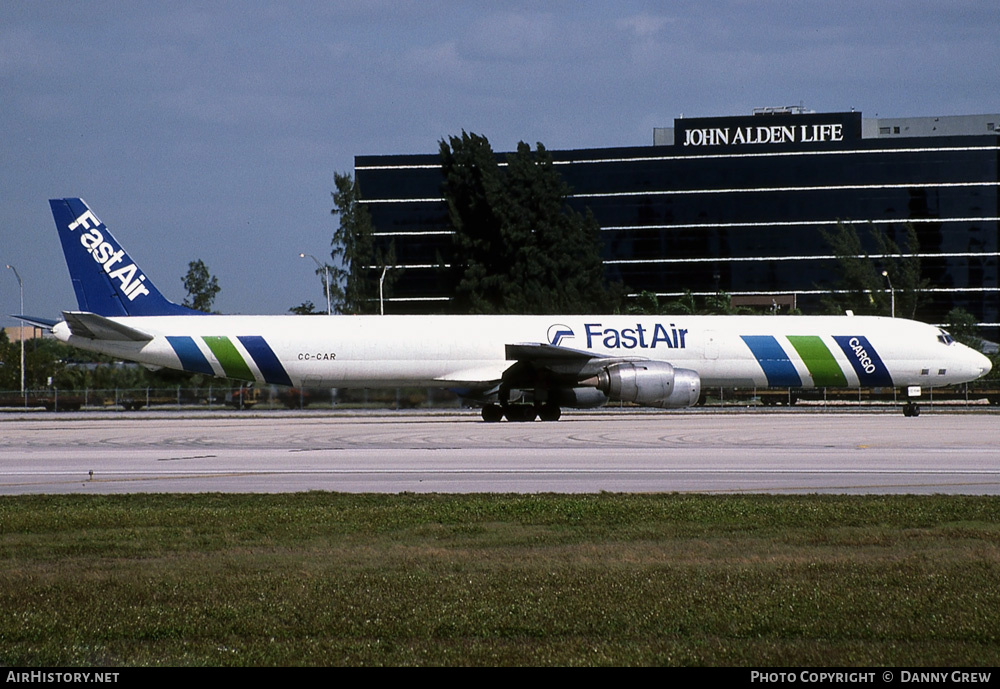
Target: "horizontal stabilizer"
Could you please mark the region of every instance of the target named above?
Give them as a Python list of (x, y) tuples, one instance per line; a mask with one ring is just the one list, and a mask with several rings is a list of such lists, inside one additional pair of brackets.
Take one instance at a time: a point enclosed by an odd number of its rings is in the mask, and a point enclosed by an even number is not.
[(63, 312), (63, 316), (73, 336), (96, 340), (133, 341), (140, 342), (153, 340), (153, 336), (131, 327), (121, 324), (99, 315), (88, 312)]
[(56, 320), (30, 316), (20, 315), (12, 315), (11, 317), (27, 323), (41, 328), (50, 329), (59, 322)]

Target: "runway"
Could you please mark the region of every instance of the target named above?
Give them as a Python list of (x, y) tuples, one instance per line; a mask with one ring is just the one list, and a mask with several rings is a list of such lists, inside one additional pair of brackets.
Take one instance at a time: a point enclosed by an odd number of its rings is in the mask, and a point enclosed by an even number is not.
[(316, 490), (351, 492), (533, 492), (878, 493), (1000, 494), (1000, 415), (986, 411), (970, 413), (928, 413), (909, 419), (896, 412), (722, 411), (640, 412), (608, 410), (565, 414), (558, 423), (482, 423), (477, 412), (195, 412), (115, 412), (0, 415), (0, 494), (179, 492), (292, 492)]

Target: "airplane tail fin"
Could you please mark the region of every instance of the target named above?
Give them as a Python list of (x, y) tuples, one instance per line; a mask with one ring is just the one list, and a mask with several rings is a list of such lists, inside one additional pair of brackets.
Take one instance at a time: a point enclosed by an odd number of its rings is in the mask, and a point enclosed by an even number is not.
[(107, 228), (80, 198), (50, 199), (50, 204), (62, 245), (80, 310), (107, 317), (122, 316), (194, 315), (203, 313), (174, 303), (164, 297), (124, 250)]

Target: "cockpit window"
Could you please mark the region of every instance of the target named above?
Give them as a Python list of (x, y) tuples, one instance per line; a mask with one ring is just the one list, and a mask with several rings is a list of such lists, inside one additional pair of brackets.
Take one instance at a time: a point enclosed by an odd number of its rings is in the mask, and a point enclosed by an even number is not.
[(942, 329), (939, 329), (938, 341), (944, 344), (949, 345), (953, 344), (955, 340), (948, 332)]

